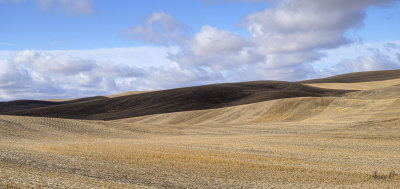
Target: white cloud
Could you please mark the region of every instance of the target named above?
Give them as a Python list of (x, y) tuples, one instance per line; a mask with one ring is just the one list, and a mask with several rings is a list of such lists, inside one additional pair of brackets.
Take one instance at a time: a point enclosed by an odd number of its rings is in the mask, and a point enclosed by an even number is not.
[[(353, 43), (352, 39), (347, 38), (345, 34), (348, 30), (362, 27), (366, 9), (371, 6), (387, 6), (395, 0), (356, 0), (348, 2), (344, 0), (332, 1), (304, 0), (287, 0), (275, 1), (267, 1), (276, 4), (260, 12), (254, 12), (245, 17), (241, 24), (247, 27), (250, 37), (246, 39), (230, 32), (208, 25), (202, 26), (200, 31), (191, 36), (166, 35), (177, 29), (176, 25), (170, 28), (154, 31), (152, 18), (160, 13), (153, 13), (143, 26), (136, 26), (135, 34), (141, 33), (142, 29), (151, 35), (136, 35), (137, 39), (157, 44), (168, 45), (172, 36), (173, 41), (179, 41), (180, 51), (169, 54), (168, 58), (172, 60), (177, 66), (187, 68), (192, 67), (210, 71), (219, 75), (217, 80), (227, 82), (234, 81), (275, 79), (282, 80), (295, 80), (308, 79), (347, 70), (365, 70), (397, 67), (392, 63), (387, 63), (388, 59), (378, 59), (374, 57), (373, 61), (366, 58), (358, 60), (364, 67), (357, 65), (351, 61), (342, 61), (336, 71), (326, 69), (324, 73), (313, 68), (312, 63), (324, 58), (326, 50), (338, 48)], [(178, 23), (168, 14), (162, 13), (169, 23)], [(223, 3), (236, 1), (219, 1)], [(394, 48), (388, 44), (387, 49)], [(170, 82), (179, 82), (179, 80), (173, 80)], [(160, 43), (161, 39), (168, 40)]]
[[(213, 28), (216, 32), (208, 32), (204, 37), (206, 42), (203, 49), (200, 42), (196, 46), (192, 45), (180, 54), (170, 57), (179, 63), (187, 65), (193, 65), (210, 67), (217, 70), (222, 70), (228, 77), (225, 79), (244, 80), (277, 79), (286, 80), (296, 80), (307, 79), (324, 75), (319, 71), (314, 70), (311, 64), (325, 57), (325, 50), (333, 49), (353, 43), (353, 40), (345, 37), (345, 33), (349, 30), (362, 27), (366, 9), (371, 6), (387, 6), (395, 0), (359, 0), (349, 1), (345, 0), (331, 1), (307, 0), (283, 0), (279, 1), (268, 1), (276, 5), (259, 12), (250, 13), (240, 24), (247, 27), (250, 37), (248, 41), (240, 43), (241, 39), (236, 38), (226, 41), (229, 32)], [(343, 61), (338, 64), (336, 71), (326, 70), (325, 75), (340, 72), (349, 71), (396, 68), (397, 64), (388, 59), (384, 59), (373, 56), (372, 60), (365, 57), (354, 61)], [(237, 57), (241, 52), (248, 52), (245, 60)], [(197, 36), (203, 36), (203, 29), (192, 38), (191, 42), (196, 41)], [(232, 48), (218, 49), (218, 42), (225, 42), (221, 44)], [(219, 41), (212, 41), (213, 38), (222, 39)], [(389, 45), (387, 49), (395, 47)], [(223, 32), (225, 36), (221, 37)]]
[(19, 51), (4, 51), (0, 50), (0, 60), (6, 60), (11, 58), (15, 56), (18, 52)]
[[(346, 38), (345, 33), (350, 29), (362, 27), (366, 9), (371, 6), (385, 6), (395, 1), (391, 0), (361, 0), (347, 1), (343, 0), (333, 1), (305, 0), (283, 0), (279, 1), (268, 1), (276, 5), (259, 12), (248, 14), (241, 24), (247, 27), (250, 37), (247, 41), (226, 31), (208, 26), (204, 26), (188, 43), (188, 47), (182, 47), (183, 51), (169, 57), (180, 64), (209, 67), (215, 70), (222, 70), (225, 74), (230, 76), (227, 80), (233, 79), (231, 72), (241, 76), (243, 80), (275, 79), (292, 80), (308, 79), (314, 77), (321, 76), (320, 72), (314, 70), (311, 64), (325, 57), (324, 50), (332, 49), (353, 43), (352, 39)], [(372, 66), (370, 62), (366, 62), (366, 67), (379, 68), (388, 66)]]
[(355, 53), (357, 56), (346, 58), (342, 60), (337, 64), (331, 67), (332, 68), (321, 69), (320, 72), (327, 74), (333, 75), (353, 72), (370, 71), (378, 70), (399, 69), (400, 67), (400, 57), (399, 59), (400, 51), (400, 43), (395, 41), (391, 42), (374, 44), (367, 44), (363, 46), (360, 45), (356, 46), (360, 49), (359, 53)]
[(288, 66), (283, 66), (271, 68), (262, 63), (258, 63), (260, 64), (244, 65), (233, 68), (231, 71), (227, 72), (225, 77), (234, 82), (243, 81), (266, 80), (294, 81), (298, 80), (300, 78), (307, 79), (315, 77), (317, 73), (315, 73), (314, 69), (310, 64), (304, 63)]
[(335, 74), (339, 73), (360, 72), (364, 71), (385, 70), (392, 69), (396, 69), (400, 67), (400, 64), (394, 62), (390, 60), (384, 59), (378, 57), (370, 56), (361, 56), (354, 59), (347, 59), (343, 60), (339, 63), (330, 69)]
[(142, 25), (139, 25), (132, 28), (128, 28), (122, 29), (120, 33), (122, 36), (136, 40), (162, 45), (170, 45), (180, 43), (184, 40), (189, 31), (188, 27), (175, 20), (171, 15), (164, 12), (155, 12), (150, 15), (143, 21)]
[(229, 32), (225, 31), (206, 25), (207, 26), (202, 26), (201, 31), (195, 34), (195, 35), (191, 41), (189, 41), (189, 47), (192, 52), (197, 56), (212, 56), (223, 53), (227, 52), (236, 51), (242, 48), (246, 45), (246, 41), (240, 37)]
[[(0, 51), (0, 100), (22, 99), (70, 98), (110, 94), (133, 90), (140, 90), (159, 89), (167, 87), (176, 87), (184, 83), (189, 86), (192, 83), (199, 84), (204, 80), (206, 72), (202, 72), (197, 69), (192, 69), (180, 67), (179, 69), (171, 65), (171, 61), (166, 58), (169, 53), (175, 53), (180, 50), (175, 47), (159, 47), (144, 46), (140, 47), (115, 48), (103, 49), (69, 50), (35, 51), (36, 50), (15, 51)], [(177, 82), (180, 78), (183, 82)], [(170, 84), (169, 81), (176, 81)]]
[[(156, 66), (144, 66), (140, 68), (128, 63), (123, 64), (110, 61), (102, 61), (79, 58), (64, 54), (42, 51), (27, 50), (16, 53), (13, 57), (6, 60), (0, 60), (0, 100), (24, 99), (70, 98), (111, 94), (134, 90), (149, 90), (171, 88), (176, 87), (198, 85), (206, 83), (213, 83), (219, 81), (222, 77), (220, 73), (211, 69), (186, 66), (171, 62), (168, 64)], [(105, 48), (99, 51), (104, 52)]]
[[(347, 62), (344, 60), (355, 60), (361, 57), (379, 57), (386, 56), (386, 60), (393, 62), (400, 62), (396, 57), (396, 53), (400, 53), (400, 41), (387, 41), (385, 42), (376, 42), (356, 43), (338, 48), (329, 50), (323, 51), (326, 55), (326, 56), (315, 62), (313, 64), (314, 67), (321, 72), (324, 70), (328, 70), (332, 67), (341, 62)], [(346, 72), (352, 72), (350, 70)]]
[(254, 48), (249, 46), (245, 39), (228, 31), (218, 29), (207, 25), (202, 27), (200, 31), (195, 34), (192, 38), (187, 40), (181, 47), (182, 50), (177, 53), (170, 53), (169, 58), (179, 64), (186, 66), (193, 66), (205, 68), (206, 67), (213, 69), (216, 71), (228, 70), (239, 65), (256, 63), (263, 60), (264, 56), (258, 53)]
[(60, 56), (56, 56), (56, 57), (45, 54), (47, 53), (31, 50), (26, 50), (19, 53), (12, 59), (15, 64), (21, 64), (34, 70), (43, 73), (49, 73), (67, 75), (74, 74), (82, 72), (89, 71), (93, 69), (97, 66), (95, 62), (88, 60), (84, 60), (64, 55)]
[(15, 89), (21, 86), (24, 86), (30, 83), (26, 82), (30, 77), (27, 70), (22, 67), (18, 66), (16, 66), (11, 62), (7, 60), (0, 60), (0, 88), (3, 89)]
[(51, 55), (45, 52), (30, 50), (26, 50), (18, 53), (12, 58), (7, 60), (0, 60), (0, 90), (1, 96), (12, 96), (13, 99), (18, 98), (49, 98), (53, 96), (72, 97), (87, 96), (105, 94), (120, 92), (118, 87), (115, 83), (115, 80), (120, 79), (145, 77), (146, 75), (143, 69), (134, 66), (130, 66), (111, 62), (104, 62), (73, 57), (66, 55)]
[[(83, 59), (88, 59), (97, 61), (110, 62), (126, 65), (136, 66), (138, 67), (149, 66), (168, 65), (171, 61), (166, 58), (170, 53), (175, 53), (179, 52), (179, 48), (174, 46), (168, 47), (142, 46), (135, 47), (114, 48), (92, 49), (70, 50), (56, 50), (46, 51), (46, 53), (55, 56), (64, 55), (68, 55), (74, 57), (79, 57)], [(6, 58), (9, 55), (13, 53), (4, 53)], [(0, 58), (2, 53), (0, 52)]]
[[(59, 51), (34, 51), (8, 52), (0, 53), (0, 98), (65, 98), (106, 94), (135, 90), (153, 90), (221, 82), (230, 82), (252, 80), (298, 80), (349, 72), (400, 68), (400, 43), (394, 42), (370, 47), (364, 44), (354, 44), (352, 39), (346, 38), (345, 33), (349, 30), (362, 26), (366, 8), (370, 6), (385, 6), (394, 0), (337, 0), (333, 1), (305, 0), (270, 0), (276, 4), (262, 11), (249, 14), (242, 22), (250, 34), (249, 38), (245, 38), (228, 31), (207, 25), (201, 27), (201, 31), (191, 34), (189, 28), (177, 21), (170, 15), (164, 12), (155, 12), (145, 19), (141, 25), (121, 30), (121, 34), (129, 38), (162, 46), (155, 47), (149, 46), (142, 47)], [(357, 45), (364, 46), (362, 51), (330, 60), (333, 67), (315, 70), (312, 64), (332, 56), (329, 51), (350, 44), (357, 50)], [(52, 0), (49, 0), (43, 4), (52, 8), (60, 6)], [(86, 11), (79, 11), (74, 14), (82, 14)]]
[(142, 86), (147, 90), (162, 89), (189, 86), (199, 85), (207, 83), (214, 83), (223, 81), (223, 77), (219, 72), (212, 69), (189, 66), (182, 65), (175, 62), (173, 62), (167, 66), (152, 67), (146, 70), (149, 75), (143, 82)]
[(371, 6), (378, 6), (387, 4), (394, 1), (388, 0), (384, 1), (380, 0), (355, 0), (351, 1), (343, 0), (330, 1), (308, 0), (282, 0), (277, 4), (275, 8), (269, 8), (262, 12), (251, 13), (245, 19), (244, 24), (247, 25), (249, 33), (251, 34), (251, 42), (260, 49), (264, 53), (290, 52), (309, 51), (334, 48), (352, 42), (344, 36), (345, 32), (350, 29), (359, 27), (363, 25), (363, 20), (365, 16), (365, 9)]

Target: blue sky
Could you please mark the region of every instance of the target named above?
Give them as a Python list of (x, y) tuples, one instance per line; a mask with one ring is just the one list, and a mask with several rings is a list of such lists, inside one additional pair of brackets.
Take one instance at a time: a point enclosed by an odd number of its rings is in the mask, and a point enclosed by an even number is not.
[(26, 99), (67, 98), (111, 94), (131, 90), (153, 90), (213, 83), (255, 80), (280, 80), (293, 81), (321, 77), (350, 72), (400, 68), (400, 1), (396, 0), (273, 0), (149, 0), (143, 1), (120, 0), (116, 1), (100, 0), (0, 0), (0, 100)]
[(64, 14), (60, 10), (48, 11), (39, 11), (35, 1), (28, 1), (25, 3), (2, 3), (0, 7), (1, 40), (0, 47), (1, 50), (14, 50), (37, 49), (45, 50), (109, 48), (116, 47), (127, 47), (145, 45), (150, 45), (132, 40), (128, 40), (120, 36), (119, 32), (121, 28), (133, 26), (139, 24), (142, 19), (154, 12), (158, 12), (162, 11), (170, 14), (177, 20), (191, 27), (193, 31), (198, 31), (202, 25), (209, 25), (216, 26), (221, 29), (228, 30), (244, 36), (248, 35), (244, 27), (239, 27), (238, 22), (246, 15), (254, 11), (261, 11), (267, 7), (267, 3), (263, 2), (253, 3), (237, 2), (239, 3), (207, 3), (199, 1), (177, 0), (167, 0), (163, 1), (157, 0), (137, 1), (125, 0), (121, 0), (111, 3), (107, 0), (97, 0), (92, 2), (92, 6), (93, 12), (89, 14), (78, 14), (76, 13), (72, 15)]

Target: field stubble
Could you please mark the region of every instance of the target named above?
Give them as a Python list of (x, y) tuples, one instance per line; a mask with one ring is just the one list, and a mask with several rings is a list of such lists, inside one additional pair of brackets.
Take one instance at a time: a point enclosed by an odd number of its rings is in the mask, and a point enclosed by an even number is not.
[(365, 99), (362, 92), (354, 95), (334, 98), (330, 97), (285, 99), (211, 110), (201, 110), (154, 115), (128, 119), (109, 121), (91, 121), (33, 117), (0, 116), (0, 188), (144, 188), (345, 188), (400, 188), (400, 182), (400, 138), (400, 102), (398, 97), (376, 98)]

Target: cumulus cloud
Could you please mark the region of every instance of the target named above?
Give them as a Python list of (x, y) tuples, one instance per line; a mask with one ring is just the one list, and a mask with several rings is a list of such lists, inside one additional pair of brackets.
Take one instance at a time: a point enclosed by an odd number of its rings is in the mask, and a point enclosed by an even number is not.
[(223, 81), (223, 77), (219, 72), (212, 69), (199, 67), (187, 66), (173, 62), (167, 66), (152, 67), (148, 69), (149, 77), (144, 80), (144, 86), (142, 86), (147, 88), (147, 90), (156, 89), (174, 88), (179, 87), (199, 85), (209, 83), (214, 83)]
[(400, 51), (400, 44), (393, 42), (388, 43), (380, 44), (373, 47), (368, 47), (367, 54), (362, 55), (352, 58), (344, 59), (337, 64), (331, 68), (326, 69), (321, 71), (331, 75), (332, 75), (345, 73), (367, 71), (396, 69), (400, 69), (400, 57), (399, 59)]
[(26, 82), (29, 78), (30, 77), (26, 69), (22, 67), (13, 65), (13, 63), (7, 60), (0, 60), (0, 88), (3, 89), (7, 89), (16, 88), (20, 86), (24, 86), (30, 83)]
[(183, 24), (175, 20), (170, 14), (163, 12), (155, 12), (150, 15), (143, 21), (142, 25), (135, 26), (131, 28), (126, 28), (121, 30), (120, 32), (122, 36), (136, 40), (142, 41), (144, 42), (148, 42), (160, 45), (170, 45), (180, 43), (185, 40), (185, 38), (189, 31), (189, 28)]
[(54, 95), (59, 95), (67, 97), (78, 96), (86, 96), (119, 92), (118, 87), (115, 81), (118, 79), (135, 78), (146, 77), (145, 71), (135, 66), (130, 66), (108, 62), (102, 62), (78, 58), (65, 55), (59, 55), (55, 56), (44, 52), (31, 50), (26, 50), (18, 53), (12, 58), (8, 60), (0, 60), (0, 92), (2, 97), (12, 96), (14, 98), (37, 98), (50, 97)]
[[(396, 0), (356, 0), (350, 1), (344, 0), (330, 1), (308, 0), (264, 0), (272, 5), (263, 11), (250, 13), (239, 23), (248, 30), (250, 36), (245, 38), (228, 31), (222, 30), (209, 25), (202, 26), (199, 31), (190, 36), (180, 34), (182, 30), (180, 22), (176, 21), (171, 15), (163, 12), (151, 14), (144, 23), (129, 30), (132, 38), (150, 43), (166, 45), (172, 44), (179, 45), (180, 52), (170, 53), (168, 57), (176, 66), (184, 68), (192, 67), (211, 71), (214, 76), (218, 75), (218, 81), (234, 81), (271, 79), (278, 80), (298, 80), (307, 79), (323, 75), (320, 71), (313, 68), (312, 63), (319, 60), (325, 56), (324, 50), (337, 48), (353, 43), (353, 39), (346, 37), (345, 33), (349, 30), (362, 27), (366, 9), (371, 6), (387, 6)], [(352, 70), (366, 70), (397, 67), (394, 63), (388, 63), (388, 59), (377, 58), (375, 55), (372, 59), (361, 57), (353, 61), (345, 60), (341, 61), (336, 67), (326, 71), (326, 73), (337, 73)], [(217, 1), (221, 3), (239, 2), (234, 0)], [(387, 44), (387, 49), (394, 49), (393, 45)], [(241, 1), (242, 2), (262, 2), (257, 0)], [(179, 82), (177, 79), (170, 82)], [(168, 74), (168, 69), (163, 71)], [(157, 27), (153, 26), (158, 23)]]
[(246, 45), (245, 40), (238, 36), (226, 31), (220, 30), (211, 26), (205, 25), (207, 26), (202, 26), (201, 31), (197, 33), (191, 41), (189, 41), (189, 47), (192, 52), (197, 56), (214, 56), (214, 55), (237, 50), (241, 48)]
[(174, 62), (165, 65), (145, 67), (141, 68), (132, 65), (113, 62), (111, 61), (102, 61), (79, 58), (63, 54), (64, 55), (32, 50), (26, 50), (16, 53), (13, 57), (6, 60), (0, 60), (0, 100), (25, 99), (71, 98), (119, 93), (120, 92), (136, 90), (150, 90), (170, 88), (197, 85), (221, 81), (222, 75), (218, 72), (208, 68), (200, 68), (178, 64)]
[(361, 56), (354, 59), (347, 59), (343, 60), (339, 63), (330, 69), (333, 73), (341, 73), (358, 72), (365, 71), (382, 70), (386, 70), (399, 68), (400, 65), (390, 60), (384, 59), (378, 58), (380, 57), (366, 56)]
[(262, 60), (264, 58), (252, 49), (254, 48), (248, 47), (246, 40), (230, 32), (218, 29), (214, 27), (206, 25), (190, 39), (186, 41), (186, 43), (181, 46), (181, 51), (175, 54), (171, 53), (169, 57), (171, 60), (180, 64), (187, 66), (206, 67), (214, 69), (215, 71), (226, 70), (238, 65), (245, 64)]
[[(322, 76), (358, 71), (365, 71), (381, 69), (391, 69), (400, 67), (400, 45), (396, 43), (388, 43), (379, 48), (371, 48), (367, 54), (343, 60), (331, 68), (320, 70), (315, 70), (312, 64), (325, 56), (326, 50), (333, 49), (351, 44), (353, 40), (345, 35), (347, 31), (355, 28), (362, 27), (366, 9), (371, 6), (386, 6), (395, 0), (337, 0), (333, 1), (305, 0), (270, 0), (274, 5), (260, 12), (255, 12), (248, 15), (242, 20), (241, 25), (247, 29), (250, 37), (242, 37), (232, 32), (224, 30), (208, 25), (202, 26), (200, 31), (194, 33), (186, 26), (173, 18), (170, 14), (163, 12), (157, 12), (150, 15), (139, 25), (121, 30), (121, 35), (132, 39), (168, 47), (176, 50), (152, 51), (145, 49), (135, 52), (139, 54), (161, 54), (166, 56), (162, 61), (162, 65), (151, 64), (155, 59), (143, 60), (139, 69), (134, 62), (130, 62), (135, 56), (119, 60), (126, 63), (112, 61), (108, 57), (119, 57), (116, 52), (127, 54), (135, 54), (126, 49), (98, 50), (102, 53), (87, 50), (75, 51), (74, 56), (59, 52), (50, 53), (28, 50), (17, 53), (11, 58), (0, 60), (0, 98), (6, 99), (13, 98), (48, 98), (55, 94), (62, 94), (66, 97), (74, 97), (107, 94), (133, 90), (149, 90), (170, 88), (221, 82), (231, 82), (251, 80), (299, 80)], [(57, 6), (53, 0), (48, 0), (50, 6)]]
[(243, 81), (266, 80), (294, 81), (300, 78), (309, 78), (314, 77), (316, 73), (313, 68), (310, 64), (306, 63), (297, 64), (292, 66), (283, 66), (272, 68), (266, 67), (266, 65), (262, 63), (258, 63), (260, 64), (244, 65), (234, 68), (228, 72), (227, 72), (225, 77), (230, 79), (228, 80), (233, 82)]
[(378, 6), (385, 5), (392, 1), (372, 0), (359, 0), (347, 1), (343, 0), (331, 1), (303, 0), (293, 1), (295, 0), (282, 0), (277, 4), (275, 8), (269, 8), (262, 12), (251, 13), (245, 18), (245, 23), (251, 36), (251, 42), (260, 49), (263, 53), (292, 52), (318, 50), (337, 47), (352, 42), (343, 35), (349, 29), (362, 26), (365, 15), (365, 9), (371, 6)]
[(92, 61), (88, 60), (84, 60), (63, 55), (64, 56), (59, 56), (55, 57), (48, 55), (43, 52), (31, 50), (27, 50), (19, 53), (13, 58), (13, 62), (17, 64), (22, 64), (25, 66), (42, 73), (54, 73), (64, 75), (69, 75), (87, 71), (94, 69), (97, 65)]
[[(314, 70), (311, 64), (325, 56), (324, 50), (338, 48), (353, 43), (352, 39), (346, 37), (345, 33), (349, 30), (362, 27), (366, 9), (371, 6), (387, 6), (395, 0), (357, 0), (349, 1), (345, 0), (331, 1), (305, 0), (281, 0), (279, 1), (268, 1), (272, 6), (260, 12), (254, 12), (248, 15), (241, 21), (241, 25), (247, 28), (250, 37), (246, 40), (227, 31), (220, 30), (210, 26), (205, 26), (182, 46), (183, 51), (169, 57), (180, 64), (208, 67), (223, 72), (227, 80), (231, 80), (236, 75), (240, 75), (241, 80), (277, 79), (286, 80), (300, 80), (320, 76), (319, 72)], [(395, 67), (395, 64), (381, 63), (388, 60), (378, 59), (381, 61), (368, 61), (363, 58), (364, 66), (361, 70)], [(341, 61), (341, 65), (349, 64), (348, 68), (353, 67), (349, 61)], [(223, 2), (238, 2), (236, 1), (219, 1)], [(338, 64), (337, 71), (345, 69), (340, 69)], [(389, 45), (387, 48), (394, 48)], [(381, 62), (379, 67), (377, 62)]]

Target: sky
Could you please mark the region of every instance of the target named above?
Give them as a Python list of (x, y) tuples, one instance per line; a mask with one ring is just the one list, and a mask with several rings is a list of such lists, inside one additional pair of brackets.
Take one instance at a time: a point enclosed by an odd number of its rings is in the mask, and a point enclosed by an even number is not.
[(200, 0), (24, 0), (0, 0), (0, 101), (20, 99), (49, 99), (72, 98), (120, 93), (125, 91), (156, 90), (216, 83), (262, 80), (298, 81), (352, 72), (393, 69), (400, 69), (400, 0)]

